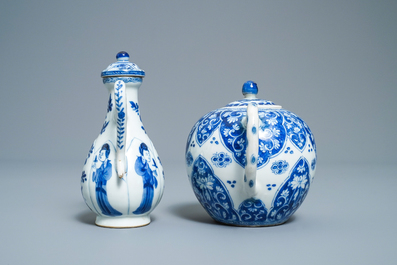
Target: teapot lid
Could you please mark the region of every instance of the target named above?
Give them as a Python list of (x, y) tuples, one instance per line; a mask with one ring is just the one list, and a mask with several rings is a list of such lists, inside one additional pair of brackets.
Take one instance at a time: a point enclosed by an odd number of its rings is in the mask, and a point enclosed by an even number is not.
[(277, 105), (275, 105), (272, 101), (264, 100), (256, 98), (256, 96), (258, 92), (258, 87), (256, 83), (252, 81), (248, 81), (243, 84), (242, 90), (243, 96), (244, 94), (244, 99), (236, 101), (230, 103), (225, 107), (241, 107), (246, 106), (250, 103), (255, 103), (259, 106), (258, 107), (262, 106), (266, 106), (268, 108), (281, 108), (281, 106)]
[(116, 56), (117, 62), (110, 64), (103, 72), (102, 70), (101, 76), (102, 78), (118, 76), (130, 76), (143, 77), (146, 75), (145, 74), (144, 70), (140, 69), (135, 63), (129, 62), (129, 55), (128, 53), (124, 51), (120, 51)]

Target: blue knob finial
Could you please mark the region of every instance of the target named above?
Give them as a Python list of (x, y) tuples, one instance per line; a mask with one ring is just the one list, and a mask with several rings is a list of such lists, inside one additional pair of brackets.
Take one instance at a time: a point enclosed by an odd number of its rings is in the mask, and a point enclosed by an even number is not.
[(128, 53), (124, 51), (120, 51), (116, 56), (116, 59), (119, 60), (127, 60), (129, 59), (129, 55)]
[(245, 82), (242, 88), (242, 91), (243, 95), (248, 94), (252, 94), (256, 95), (258, 92), (258, 88), (256, 83), (252, 81), (249, 81)]

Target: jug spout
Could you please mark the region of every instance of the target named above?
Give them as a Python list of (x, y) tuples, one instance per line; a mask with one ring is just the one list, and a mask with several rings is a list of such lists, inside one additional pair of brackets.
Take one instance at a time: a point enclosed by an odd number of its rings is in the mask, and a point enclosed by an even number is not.
[(117, 151), (116, 158), (117, 160), (116, 167), (119, 178), (123, 177), (126, 171), (125, 160), (125, 152), (126, 130), (126, 108), (125, 110), (126, 102), (126, 97), (125, 86), (126, 88), (124, 81), (118, 80), (114, 85), (115, 102), (117, 113)]

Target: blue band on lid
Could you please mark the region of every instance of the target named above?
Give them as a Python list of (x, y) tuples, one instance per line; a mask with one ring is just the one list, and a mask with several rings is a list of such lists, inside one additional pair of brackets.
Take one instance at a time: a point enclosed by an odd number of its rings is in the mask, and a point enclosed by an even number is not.
[(105, 78), (108, 77), (120, 77), (124, 76), (135, 77), (142, 77), (146, 76), (144, 70), (140, 69), (135, 63), (129, 62), (129, 55), (128, 53), (124, 51), (120, 51), (116, 56), (117, 62), (111, 64), (101, 73), (101, 77)]

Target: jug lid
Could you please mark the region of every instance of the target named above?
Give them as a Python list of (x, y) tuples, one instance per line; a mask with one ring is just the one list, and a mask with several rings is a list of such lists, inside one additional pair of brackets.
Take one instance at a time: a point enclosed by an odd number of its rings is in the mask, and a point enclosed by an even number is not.
[(110, 64), (103, 72), (102, 70), (101, 76), (102, 78), (120, 76), (128, 76), (143, 77), (146, 75), (145, 74), (144, 70), (140, 69), (135, 63), (129, 62), (129, 55), (128, 53), (124, 51), (120, 51), (116, 56), (117, 62)]
[(226, 107), (241, 107), (245, 106), (245, 107), (250, 103), (254, 103), (260, 107), (262, 106), (266, 108), (281, 108), (281, 106), (277, 105), (271, 101), (265, 100), (260, 99), (256, 98), (257, 92), (258, 94), (258, 87), (256, 83), (252, 81), (248, 81), (243, 84), (242, 91), (243, 96), (244, 94), (244, 99), (236, 101), (234, 101), (225, 106)]

